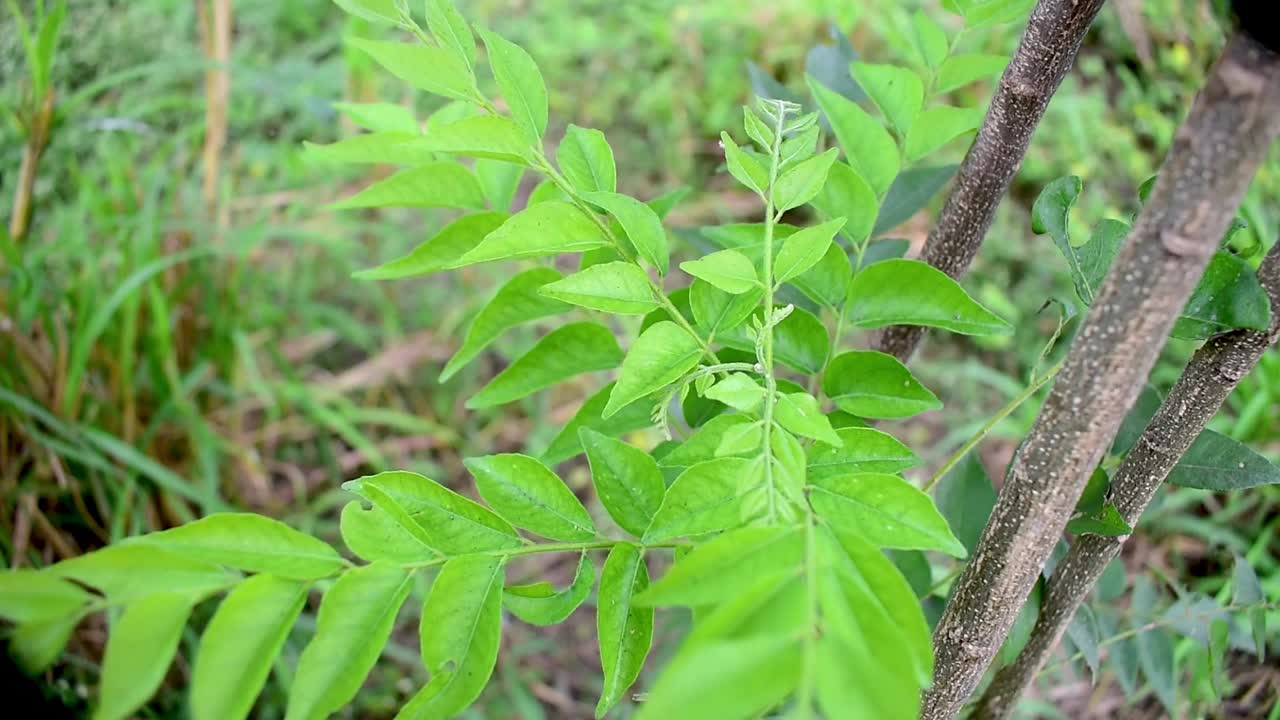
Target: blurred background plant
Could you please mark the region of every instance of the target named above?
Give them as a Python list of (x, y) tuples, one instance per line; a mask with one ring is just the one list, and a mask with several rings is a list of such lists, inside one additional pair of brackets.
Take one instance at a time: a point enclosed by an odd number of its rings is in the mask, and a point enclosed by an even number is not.
[[(380, 170), (326, 165), (303, 153), (301, 141), (328, 142), (356, 131), (341, 101), (405, 103), (412, 96), (344, 47), (343, 38), (384, 32), (345, 17), (329, 0), (234, 3), (224, 0), (4, 1), (0, 32), (0, 390), (0, 553), (10, 566), (41, 565), (226, 506), (259, 509), (335, 540), (344, 479), (396, 466), (446, 480), (462, 477), (462, 456), (547, 446), (584, 398), (587, 388), (537, 396), (499, 410), (467, 412), (459, 401), (537, 339), (536, 324), (510, 334), (446, 384), (436, 381), (470, 317), (495, 287), (485, 267), (425, 280), (377, 283), (350, 280), (350, 273), (407, 252), (446, 218), (432, 211), (333, 214), (324, 206)], [(748, 61), (800, 96), (811, 49), (846, 38), (865, 60), (911, 61), (905, 31), (916, 8), (959, 28), (932, 0), (701, 0), (463, 0), (461, 9), (528, 49), (547, 76), (553, 117), (606, 130), (617, 152), (622, 189), (647, 198), (681, 185), (694, 189), (668, 223), (687, 227), (748, 216), (755, 209), (724, 178), (718, 132), (738, 126), (752, 87)], [(1029, 205), (1047, 182), (1070, 173), (1086, 179), (1075, 228), (1134, 212), (1138, 186), (1151, 175), (1226, 32), (1206, 0), (1113, 0), (1103, 12), (1074, 71), (1057, 95), (967, 284), (979, 299), (1020, 325), (1017, 335), (1000, 343), (933, 337), (917, 362), (917, 371), (949, 407), (948, 427), (926, 415), (902, 429), (935, 467), (1023, 387), (1058, 319), (1042, 302), (1071, 292), (1065, 264), (1046, 240), (1030, 233)], [(1280, 596), (1280, 489), (1273, 486), (1225, 497), (1186, 489), (1164, 491), (1125, 554), (1130, 567), (1156, 568), (1172, 587), (1228, 598), (1235, 552), (1254, 564), (1267, 597)], [(474, 717), (588, 717), (598, 681), (589, 625), (568, 624), (552, 635), (526, 627), (511, 633), (494, 683)], [(1047, 717), (1158, 717), (1164, 712), (1157, 692), (1126, 699), (1105, 676), (1092, 685), (1066, 662), (1049, 670), (1037, 710)], [(1213, 428), (1280, 458), (1280, 355), (1273, 350), (1241, 385)], [(353, 712), (360, 717), (390, 717), (420, 669), (410, 632), (394, 641)], [(83, 710), (102, 650), (103, 628), (81, 627), (67, 659), (42, 679), (36, 691)], [(1277, 236), (1280, 158), (1273, 155), (1255, 181), (1242, 213), (1249, 225), (1232, 243), (1270, 246)], [(996, 425), (981, 457), (996, 477), (1037, 412), (1030, 403)], [(1237, 696), (1274, 697), (1280, 673), (1235, 655)], [(967, 51), (1009, 54), (1018, 40), (1017, 25), (965, 33)], [(1194, 345), (1174, 340), (1152, 382), (1169, 387)], [(920, 247), (941, 197), (893, 233)], [(261, 718), (280, 715), (288, 679), (283, 665), (260, 705)], [(1195, 637), (1183, 637), (1175, 649), (1181, 673), (1197, 673)], [(181, 693), (162, 693), (147, 717), (180, 714)], [(1194, 691), (1177, 706), (1194, 717), (1216, 701)], [(962, 91), (985, 104), (990, 82)], [(408, 107), (420, 121), (439, 108)]]

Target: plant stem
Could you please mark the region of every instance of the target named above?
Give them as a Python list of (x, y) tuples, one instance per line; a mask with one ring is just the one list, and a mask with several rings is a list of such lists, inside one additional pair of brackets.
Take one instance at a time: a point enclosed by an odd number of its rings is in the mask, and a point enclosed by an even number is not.
[(961, 710), (993, 659), (1061, 535), (1089, 476), (1106, 453), (1126, 413), (1137, 398), (1177, 318), (1219, 244), (1272, 140), (1280, 133), (1280, 57), (1239, 32), (1228, 43), (1172, 143), (1156, 183), (1129, 238), (1106, 277), (1034, 425), (1010, 467), (988, 525), (935, 631), (936, 662), (934, 682), (925, 695), (923, 720), (950, 720)]
[(772, 318), (774, 307), (773, 247), (775, 220), (773, 193), (777, 178), (781, 144), (786, 113), (782, 104), (777, 102), (774, 134), (770, 151), (769, 183), (766, 192), (765, 224), (763, 253), (765, 294), (763, 302), (763, 336), (762, 343), (763, 355), (760, 359), (763, 366), (766, 391), (762, 412), (763, 426), (762, 448), (764, 461), (765, 486), (768, 497), (768, 522), (775, 521), (777, 514), (777, 496), (773, 475), (772, 438), (774, 408), (777, 390), (774, 366), (773, 329)]
[(950, 456), (922, 487), (926, 493), (931, 489), (1002, 421), (1049, 382), (1061, 370), (1064, 361), (1060, 361), (1056, 365), (1031, 382), (1028, 387), (991, 417), (975, 434)]

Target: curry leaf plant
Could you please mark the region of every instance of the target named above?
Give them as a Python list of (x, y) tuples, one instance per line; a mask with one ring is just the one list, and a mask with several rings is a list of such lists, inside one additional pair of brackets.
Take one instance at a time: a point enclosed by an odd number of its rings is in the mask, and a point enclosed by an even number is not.
[[(288, 720), (324, 718), (351, 703), (409, 602), (419, 606), (420, 655), (429, 679), (399, 710), (405, 720), (453, 718), (478, 699), (496, 667), (506, 615), (538, 626), (563, 622), (593, 598), (602, 679), (597, 716), (634, 701), (640, 720), (762, 717), (914, 718), (933, 667), (929, 628), (915, 592), (885, 551), (967, 552), (929, 496), (899, 474), (918, 460), (906, 446), (864, 420), (892, 421), (942, 406), (903, 364), (879, 352), (842, 352), (846, 331), (909, 323), (973, 335), (1008, 334), (1012, 328), (945, 275), (916, 260), (867, 258), (865, 246), (899, 169), (957, 132), (954, 117), (924, 108), (910, 69), (866, 65), (852, 69), (891, 126), (813, 86), (841, 145), (820, 150), (818, 116), (786, 100), (761, 97), (745, 108), (743, 136), (722, 135), (727, 171), (760, 199), (761, 222), (713, 229), (721, 249), (677, 262), (663, 220), (680, 193), (640, 201), (620, 192), (613, 152), (601, 131), (570, 126), (553, 154), (546, 151), (547, 93), (537, 65), (524, 50), (486, 29), (473, 29), (447, 0), (428, 0), (425, 28), (396, 0), (339, 0), (349, 13), (409, 32), (413, 43), (361, 41), (357, 47), (408, 85), (452, 101), (419, 127), (377, 105), (352, 114), (372, 131), (313, 151), (326, 160), (404, 165), (336, 207), (448, 207), (463, 213), (411, 253), (362, 274), (388, 280), (501, 261), (509, 277), (474, 319), (444, 375), (451, 378), (513, 326), (566, 318), (473, 395), (467, 407), (501, 406), (586, 373), (617, 372), (542, 452), (468, 458), (479, 501), (418, 473), (390, 470), (350, 481), (339, 528), (348, 553), (274, 520), (251, 514), (218, 514), (33, 571), (0, 574), (0, 616), (16, 623), (10, 650), (32, 672), (51, 664), (82, 617), (103, 610), (113, 615), (96, 718), (129, 717), (159, 687), (195, 606), (225, 592), (199, 640), (192, 672), (191, 715), (198, 720), (246, 718), (311, 594), (320, 593), (315, 629), (290, 669)], [(693, 627), (651, 681), (639, 681), (654, 639), (655, 613), (692, 609)], [(525, 557), (559, 553), (576, 569), (568, 586), (528, 581), (516, 569)], [(581, 454), (590, 468), (595, 501), (585, 502), (555, 470)], [(620, 436), (653, 425), (669, 438), (657, 448), (638, 447)], [(602, 318), (638, 315), (640, 332), (621, 341)], [(512, 209), (515, 186), (526, 172), (541, 180), (522, 208)], [(803, 227), (783, 223), (783, 216), (820, 219)], [(946, 58), (945, 43), (932, 43), (936, 63)]]

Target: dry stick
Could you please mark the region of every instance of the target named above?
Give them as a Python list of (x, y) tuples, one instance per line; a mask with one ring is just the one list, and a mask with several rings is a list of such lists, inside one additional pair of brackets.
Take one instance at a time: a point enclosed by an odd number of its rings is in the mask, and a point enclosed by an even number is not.
[(200, 34), (206, 61), (210, 64), (205, 73), (205, 136), (202, 155), (204, 171), (202, 191), (208, 215), (212, 220), (216, 215), (221, 169), (221, 156), (227, 141), (228, 108), (230, 92), (229, 58), (232, 20), (231, 0), (200, 0), (197, 5)]
[(925, 693), (923, 720), (944, 720), (955, 717), (977, 685), (1004, 638), (1062, 532), (1087, 479), (1104, 454), (1128, 409), (1132, 406), (1173, 325), (1232, 218), (1270, 142), (1280, 130), (1280, 58), (1244, 35), (1232, 37), (1173, 142), (1155, 187), (1135, 227), (1105, 281), (1024, 446), (1013, 461), (989, 523), (935, 631), (936, 662), (933, 686)]
[(22, 157), (9, 227), (9, 237), (16, 242), (21, 240), (28, 232), (34, 194), (34, 186), (37, 175), (38, 161), (48, 142), (50, 129), (52, 124), (54, 101), (54, 91), (50, 87), (45, 93), (38, 106), (31, 114), (27, 137)]
[[(1024, 35), (1003, 76), (978, 133), (959, 170), (955, 184), (922, 251), (921, 259), (956, 279), (966, 271), (977, 252), (995, 216), (996, 209), (1006, 193), (1049, 102), (1073, 64), (1087, 30), (1105, 0), (1040, 0), (1031, 14)], [(924, 334), (924, 327), (898, 326), (887, 328), (877, 339), (877, 349), (907, 362)]]
[[(1111, 484), (1111, 499), (1128, 524), (1135, 525), (1156, 491), (1242, 378), (1252, 369), (1266, 349), (1280, 337), (1280, 241), (1270, 251), (1259, 269), (1259, 278), (1274, 308), (1271, 326), (1267, 331), (1238, 330), (1214, 337), (1195, 353), (1180, 379), (1117, 472)], [(1077, 539), (1048, 582), (1046, 597), (1030, 640), (1015, 662), (1000, 671), (980, 702), (974, 718), (995, 719), (1008, 717), (1058, 642), (1079, 607), (1127, 538), (1085, 535)]]

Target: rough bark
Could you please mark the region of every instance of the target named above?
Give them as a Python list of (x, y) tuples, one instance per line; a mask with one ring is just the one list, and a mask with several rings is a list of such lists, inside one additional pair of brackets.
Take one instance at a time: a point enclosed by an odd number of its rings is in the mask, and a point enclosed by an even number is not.
[[(1039, 0), (1029, 18), (1027, 28), (999, 84), (980, 129), (957, 174), (956, 182), (923, 249), (921, 259), (955, 278), (963, 274), (975, 256), (989, 228), (1050, 101), (1073, 64), (1087, 30), (1105, 0)], [(907, 361), (926, 331), (922, 326), (895, 326), (886, 329), (877, 340), (877, 349)]]
[(936, 654), (934, 685), (925, 693), (923, 719), (950, 719), (959, 712), (993, 658), (1061, 534), (1091, 471), (1101, 459), (1128, 409), (1132, 406), (1173, 325), (1232, 218), (1270, 142), (1280, 130), (1280, 58), (1244, 35), (1232, 37), (1174, 140), (1156, 184), (1129, 239), (1113, 265), (1067, 357), (1062, 370), (1022, 448), (1010, 466), (1000, 497), (973, 558), (963, 573), (934, 634)]
[[(1110, 497), (1130, 527), (1135, 525), (1159, 487), (1244, 376), (1250, 372), (1267, 348), (1280, 338), (1280, 240), (1259, 268), (1259, 278), (1273, 306), (1272, 324), (1266, 332), (1238, 330), (1211, 338), (1194, 356), (1153, 419), (1113, 477)], [(1030, 640), (1014, 663), (1000, 670), (980, 702), (974, 718), (993, 720), (1010, 717), (1017, 703), (1065, 632), (1075, 613), (1128, 538), (1085, 535), (1078, 538), (1048, 581), (1046, 598)]]

